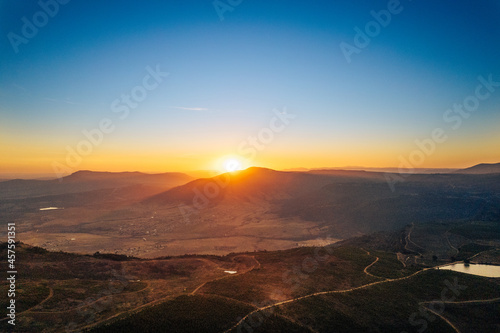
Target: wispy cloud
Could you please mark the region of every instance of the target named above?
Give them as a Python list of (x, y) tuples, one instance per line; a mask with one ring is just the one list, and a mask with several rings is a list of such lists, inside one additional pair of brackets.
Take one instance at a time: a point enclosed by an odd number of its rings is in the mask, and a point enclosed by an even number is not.
[(27, 92), (27, 89), (24, 87), (18, 84), (14, 83), (11, 85), (16, 88), (25, 92)]
[(210, 110), (208, 108), (194, 107), (185, 107), (175, 106), (171, 106), (171, 108), (179, 109), (181, 110), (198, 111), (206, 111)]

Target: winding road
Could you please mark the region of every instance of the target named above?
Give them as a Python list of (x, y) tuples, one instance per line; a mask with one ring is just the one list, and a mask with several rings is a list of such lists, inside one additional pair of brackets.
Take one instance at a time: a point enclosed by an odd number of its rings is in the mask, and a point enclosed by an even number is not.
[[(376, 276), (368, 272), (368, 268), (369, 268), (375, 264), (379, 261), (379, 257), (376, 257), (375, 261), (374, 261), (370, 264), (364, 268), (364, 273), (372, 277), (378, 278), (382, 278), (383, 277)], [(370, 255), (370, 252), (364, 249), (361, 249), (367, 253), (367, 255)]]
[[(147, 307), (154, 306), (170, 299), (174, 298), (179, 295), (169, 295), (142, 305), (138, 307), (132, 309), (117, 313), (112, 316), (90, 324), (81, 328), (74, 332), (79, 332), (83, 329), (88, 329), (99, 325), (109, 321), (117, 317), (125, 314), (130, 315), (139, 311)], [(189, 295), (195, 295), (206, 283), (218, 280), (232, 276), (246, 273), (254, 269), (260, 268), (261, 266), (260, 262), (254, 256), (240, 255), (232, 258), (233, 262), (238, 257), (250, 257), (254, 260), (255, 264), (249, 269), (233, 275), (227, 275), (208, 281), (206, 281), (194, 289)], [(210, 262), (210, 264), (215, 264), (209, 260), (204, 258), (200, 258), (200, 260)], [(231, 299), (235, 302), (237, 300)]]
[[(458, 301), (440, 301), (444, 304), (478, 304), (491, 303), (500, 302), (500, 298), (492, 298), (494, 299), (480, 300)], [(451, 326), (456, 332), (457, 333), (461, 333), (459, 329), (445, 317), (443, 315), (428, 307), (426, 304), (430, 304), (433, 302), (431, 301), (426, 301), (424, 302), (418, 302), (420, 303), (418, 304), (423, 306), (429, 311), (435, 315), (438, 316)]]
[[(381, 259), (375, 255), (375, 259), (363, 269), (364, 274), (376, 278), (383, 280), (373, 282), (356, 287), (340, 290), (330, 290), (317, 292), (294, 298), (278, 302), (265, 306), (256, 308), (241, 319), (231, 327), (223, 332), (228, 333), (235, 329), (253, 315), (260, 312), (276, 307), (313, 297), (327, 295), (347, 293), (368, 288), (375, 285), (405, 280), (413, 277), (425, 271), (448, 265), (447, 264), (434, 267), (428, 267), (404, 277), (398, 278), (386, 278), (373, 275), (368, 270)], [(126, 313), (130, 315), (144, 308), (156, 305), (173, 297), (175, 297), (170, 295), (145, 304), (133, 309), (118, 313), (112, 316), (83, 327), (85, 329), (104, 323)], [(250, 257), (255, 263), (247, 269), (241, 270), (236, 275), (225, 275), (209, 281), (205, 281), (193, 290), (189, 295), (194, 295), (208, 283), (233, 276), (244, 274), (261, 267), (261, 263), (253, 256), (249, 256), (245, 255), (245, 257)], [(47, 311), (31, 311), (35, 308), (43, 304), (52, 298), (54, 294), (53, 288), (49, 286), (49, 295), (42, 301), (36, 305), (22, 312), (17, 314), (20, 315), (27, 312), (38, 313), (60, 313), (68, 311), (75, 310), (75, 308), (62, 311), (53, 312)], [(430, 302), (420, 302), (421, 305), (444, 321), (458, 333), (461, 332), (447, 318), (427, 307)], [(496, 302), (500, 301), (500, 297), (486, 300), (475, 300), (456, 302), (442, 302), (448, 304), (475, 304)], [(277, 315), (284, 319), (297, 324), (313, 332), (315, 332), (312, 328), (283, 315)], [(411, 242), (410, 236), (413, 226), (413, 224), (406, 238), (407, 240), (405, 247)], [(126, 294), (140, 292), (150, 287), (149, 281), (146, 286), (140, 290), (129, 292)], [(96, 300), (92, 303), (98, 302), (107, 297), (111, 297), (112, 295), (104, 296)], [(368, 256), (372, 256), (369, 251), (362, 249)], [(92, 304), (86, 304), (77, 308), (82, 308)], [(0, 321), (6, 320), (7, 318), (0, 319)], [(233, 262), (237, 257), (232, 258)], [(235, 299), (230, 300), (237, 301)]]
[(193, 290), (190, 294), (191, 295), (195, 295), (197, 291), (199, 291), (202, 287), (206, 285), (207, 283), (216, 281), (230, 277), (239, 275), (244, 274), (253, 270), (256, 269), (260, 268), (261, 266), (260, 262), (254, 256), (240, 255), (241, 256), (236, 256), (232, 258), (233, 263), (236, 257), (251, 257), (255, 263), (250, 269), (243, 271), (241, 271), (235, 274), (230, 275), (226, 275), (209, 281), (206, 281)]
[[(334, 290), (318, 292), (287, 300), (275, 303), (264, 307), (260, 307), (249, 313), (234, 325), (228, 329), (222, 333), (228, 333), (235, 329), (240, 325), (247, 319), (254, 314), (258, 312), (264, 311), (271, 308), (276, 307), (309, 298), (317, 296), (325, 295), (346, 293), (354, 291), (368, 288), (372, 286), (385, 283), (405, 280), (422, 273), (428, 270), (432, 270), (439, 267), (446, 266), (447, 264), (438, 266), (425, 268), (410, 275), (404, 277), (392, 279), (390, 278), (385, 278), (385, 280), (378, 281), (367, 284), (361, 286), (348, 289), (340, 290)], [(377, 256), (374, 261), (364, 268), (364, 273), (373, 277), (377, 277), (367, 272), (367, 269), (380, 260)], [(456, 327), (448, 320), (439, 314), (435, 313), (437, 315), (450, 325), (457, 333), (460, 333)], [(493, 299), (491, 300), (484, 300), (484, 302), (490, 302), (498, 299)], [(467, 302), (480, 302), (480, 300), (476, 301), (464, 301)], [(369, 254), (369, 252), (363, 249), (363, 250)]]
[[(34, 313), (36, 312), (31, 310), (43, 304), (53, 297), (54, 293), (54, 292), (51, 286), (48, 286), (49, 290), (49, 295), (43, 300), (39, 303), (32, 307), (28, 309), (23, 311), (16, 314), (18, 316), (23, 314), (27, 312), (31, 312)], [(0, 322), (6, 320), (10, 318), (8, 317), (0, 319)], [(37, 311), (36, 313), (38, 313)]]

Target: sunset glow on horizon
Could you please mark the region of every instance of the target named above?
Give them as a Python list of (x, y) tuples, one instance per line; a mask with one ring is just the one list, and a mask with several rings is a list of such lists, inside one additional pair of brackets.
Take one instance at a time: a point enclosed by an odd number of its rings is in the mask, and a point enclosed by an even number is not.
[[(485, 271), (500, 261), (500, 0), (284, 0), (158, 0), (140, 1), (0, 0), (0, 219), (4, 222), (2, 247), (8, 281), (3, 284), (7, 302), (0, 331), (45, 332), (325, 332), (496, 331), (500, 314), (492, 315), (500, 291), (491, 274), (446, 270), (438, 268), (459, 263), (482, 264)], [(431, 310), (444, 291), (459, 301), (441, 302), (442, 310)], [(482, 285), (458, 295), (468, 285)], [(440, 318), (433, 320), (424, 311), (428, 310)]]
[[(63, 176), (79, 170), (160, 172), (212, 170), (216, 173), (234, 171), (254, 166), (276, 169), (339, 167), (357, 166), (366, 167), (465, 168), (475, 164), (500, 162), (498, 147), (500, 140), (500, 48), (499, 3), (493, 0), (476, 3), (448, 1), (437, 3), (427, 1), (369, 1), (332, 1), (272, 3), (261, 1), (245, 1), (222, 13), (214, 8), (211, 2), (190, 1), (177, 2), (166, 1), (92, 4), (72, 2), (59, 6), (57, 14), (38, 26), (36, 35), (26, 38), (23, 17), (31, 20), (42, 9), (36, 1), (2, 4), (0, 83), (0, 175), (29, 174)], [(473, 6), (476, 15), (468, 15)]]

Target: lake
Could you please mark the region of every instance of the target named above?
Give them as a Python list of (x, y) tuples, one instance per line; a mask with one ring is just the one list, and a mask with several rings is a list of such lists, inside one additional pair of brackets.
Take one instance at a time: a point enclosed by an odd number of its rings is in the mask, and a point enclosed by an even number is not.
[(40, 211), (53, 210), (63, 209), (64, 208), (54, 207), (48, 207), (44, 208), (41, 208), (39, 209)]
[(441, 269), (451, 270), (463, 273), (486, 277), (496, 277), (494, 278), (500, 277), (500, 266), (481, 264), (474, 264), (466, 265), (462, 263), (457, 263), (441, 267), (438, 268)]

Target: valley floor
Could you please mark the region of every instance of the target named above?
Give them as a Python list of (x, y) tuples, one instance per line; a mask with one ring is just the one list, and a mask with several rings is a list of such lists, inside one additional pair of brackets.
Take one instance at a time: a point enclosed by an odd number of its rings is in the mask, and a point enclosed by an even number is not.
[[(500, 279), (480, 277), (433, 268), (450, 262), (443, 256), (455, 248), (457, 258), (464, 255), (472, 260), (499, 259), (500, 247), (454, 243), (462, 241), (449, 234), (449, 226), (409, 225), (402, 234), (399, 253), (381, 249), (380, 241), (361, 239), (365, 247), (346, 244), (296, 248), (288, 250), (235, 254), (224, 256), (187, 256), (158, 259), (134, 259), (127, 256), (99, 254), (89, 256), (52, 252), (25, 245), (19, 245), (19, 271), (23, 273), (19, 281), (17, 319), (18, 327), (44, 332), (58, 332), (86, 330), (93, 332), (152, 332), (168, 330), (178, 332), (367, 332), (415, 332), (424, 328), (429, 332), (467, 332), (473, 329), (491, 332), (498, 331), (498, 310), (500, 306)], [(437, 236), (449, 239), (441, 249), (424, 237)], [(474, 315), (464, 320), (463, 314), (473, 310)], [(429, 243), (432, 252), (417, 245)], [(0, 327), (8, 327), (4, 319)], [(6, 292), (7, 284), (0, 286)]]

